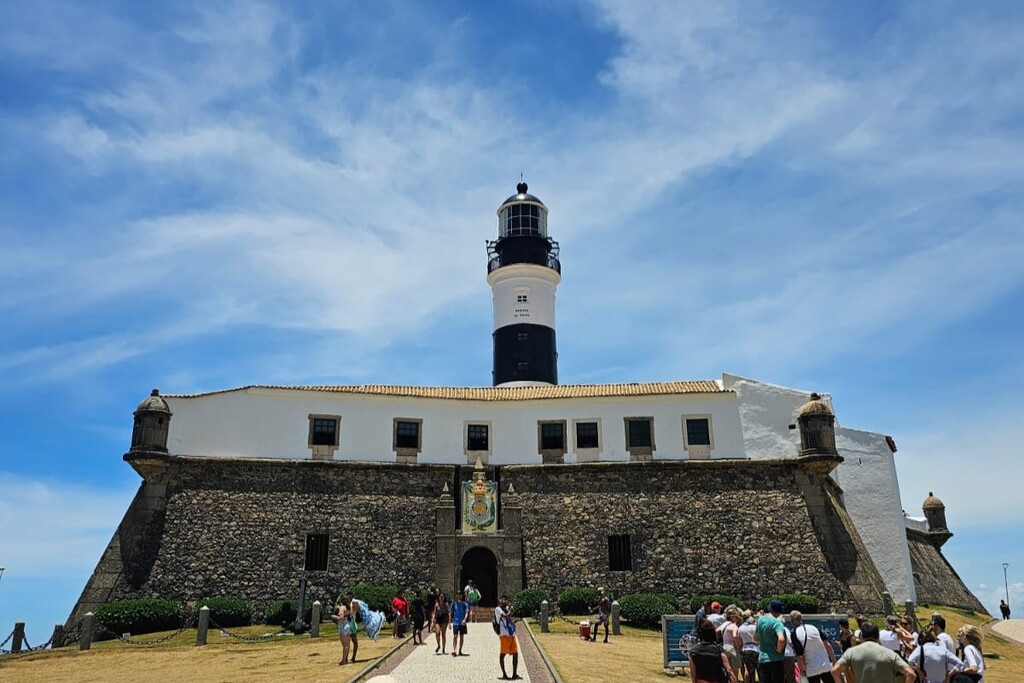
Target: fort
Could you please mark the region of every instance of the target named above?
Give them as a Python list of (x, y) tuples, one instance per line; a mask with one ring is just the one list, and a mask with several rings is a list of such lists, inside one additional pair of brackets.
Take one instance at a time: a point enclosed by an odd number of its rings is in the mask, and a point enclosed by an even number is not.
[(942, 501), (929, 495), (922, 520), (904, 516), (894, 460), (897, 446), (893, 437), (838, 425), (831, 397), (723, 373), (720, 379), (619, 384), (558, 385), (554, 305), (561, 269), (558, 244), (548, 236), (548, 208), (522, 184), (498, 209), (498, 239), (487, 246), (494, 315), (492, 387), (342, 386), (253, 386), (189, 395), (151, 393), (136, 409), (131, 446), (124, 459), (142, 478), (141, 486), (77, 602), (68, 622), (108, 601), (130, 597), (170, 597), (189, 600), (218, 595), (244, 598), (257, 605), (294, 597), (303, 576), (314, 594), (328, 596), (359, 582), (454, 590), (472, 577), (482, 588), (484, 605), (525, 587), (609, 586), (614, 592), (659, 591), (682, 596), (723, 592), (749, 599), (780, 593), (811, 593), (827, 610), (879, 613), (886, 591), (897, 601), (932, 602), (984, 611), (940, 552), (949, 537)]

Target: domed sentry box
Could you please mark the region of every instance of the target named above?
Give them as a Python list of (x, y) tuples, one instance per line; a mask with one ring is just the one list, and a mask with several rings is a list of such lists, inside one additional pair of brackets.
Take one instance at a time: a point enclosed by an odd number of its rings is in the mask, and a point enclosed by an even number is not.
[(929, 495), (923, 503), (922, 508), (928, 524), (928, 534), (932, 541), (938, 547), (940, 547), (954, 535), (948, 529), (945, 514), (945, 506), (942, 500), (935, 496), (933, 492), (929, 492)]
[(131, 446), (131, 452), (147, 451), (168, 452), (167, 444), (170, 419), (172, 415), (166, 402), (160, 395), (158, 389), (153, 389), (150, 396), (146, 397), (138, 406), (134, 413), (134, 422)]
[(814, 465), (814, 469), (827, 474), (843, 461), (836, 448), (835, 433), (835, 416), (831, 409), (818, 393), (812, 393), (808, 402), (801, 406), (797, 412), (797, 421), (799, 426), (801, 446), (798, 459), (805, 464)]

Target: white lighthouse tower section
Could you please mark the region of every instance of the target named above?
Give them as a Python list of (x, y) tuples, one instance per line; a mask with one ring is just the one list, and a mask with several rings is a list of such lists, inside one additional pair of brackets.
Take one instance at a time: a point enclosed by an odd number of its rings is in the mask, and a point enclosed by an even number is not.
[[(521, 324), (541, 325), (555, 330), (555, 310), (556, 288), (562, 278), (558, 272), (547, 267), (530, 264), (507, 265), (488, 274), (488, 283), (492, 289), (494, 331), (506, 326)], [(514, 383), (506, 383), (501, 386), (507, 386)]]

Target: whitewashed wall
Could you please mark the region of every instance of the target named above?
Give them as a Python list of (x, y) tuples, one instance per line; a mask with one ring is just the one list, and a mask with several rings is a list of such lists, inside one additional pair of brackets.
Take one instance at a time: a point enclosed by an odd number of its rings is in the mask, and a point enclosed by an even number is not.
[[(886, 443), (885, 435), (844, 428), (838, 425), (841, 415), (837, 415), (837, 450), (846, 460), (831, 474), (844, 490), (844, 503), (889, 591), (897, 602), (915, 598), (912, 572), (900, 499), (899, 485), (892, 452)], [(810, 390), (798, 390), (764, 383), (733, 375), (723, 374), (723, 386), (736, 392), (747, 454), (752, 459), (786, 457), (797, 457), (799, 449), (799, 432), (788, 428), (788, 424), (795, 424), (797, 409), (808, 400)]]
[(465, 464), (464, 422), (490, 422), (491, 453), (489, 464), (541, 463), (537, 439), (538, 420), (567, 420), (568, 431), (566, 462), (576, 462), (572, 452), (572, 419), (597, 418), (601, 424), (601, 460), (626, 461), (624, 417), (654, 417), (655, 459), (684, 459), (682, 415), (710, 415), (714, 445), (711, 458), (744, 458), (744, 446), (735, 396), (731, 393), (634, 397), (495, 402), (446, 400), (260, 388), (252, 388), (197, 397), (165, 397), (172, 412), (168, 443), (169, 451), (175, 455), (309, 459), (308, 418), (310, 414), (341, 415), (339, 445), (335, 460), (395, 461), (392, 434), (394, 417), (422, 419), (422, 449), (418, 462)]

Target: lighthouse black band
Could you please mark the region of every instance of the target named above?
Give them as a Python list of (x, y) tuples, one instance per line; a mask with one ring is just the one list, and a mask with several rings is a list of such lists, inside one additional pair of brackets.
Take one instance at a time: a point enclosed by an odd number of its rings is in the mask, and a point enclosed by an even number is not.
[(497, 385), (508, 382), (533, 381), (557, 384), (557, 359), (555, 330), (543, 325), (525, 324), (503, 326), (494, 332), (493, 384)]

